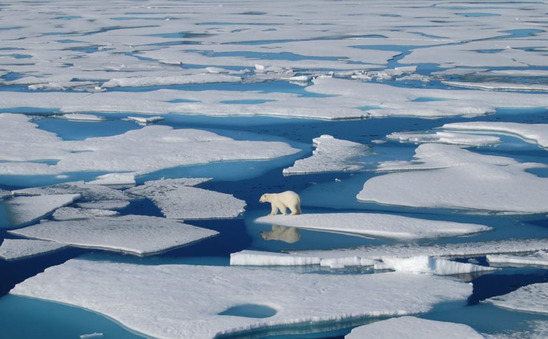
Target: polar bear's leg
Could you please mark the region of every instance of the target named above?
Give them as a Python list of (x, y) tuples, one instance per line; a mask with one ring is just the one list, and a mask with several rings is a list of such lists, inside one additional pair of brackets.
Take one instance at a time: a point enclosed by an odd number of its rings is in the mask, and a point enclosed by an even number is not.
[(281, 212), (283, 215), (287, 215), (287, 206), (285, 204), (281, 203), (280, 202), (277, 206), (277, 207)]
[(297, 206), (294, 206), (290, 208), (291, 212), (291, 215), (296, 215), (301, 214), (301, 210), (299, 205), (295, 205)]
[(270, 215), (276, 215), (278, 212), (278, 208), (275, 204), (271, 203), (271, 211)]

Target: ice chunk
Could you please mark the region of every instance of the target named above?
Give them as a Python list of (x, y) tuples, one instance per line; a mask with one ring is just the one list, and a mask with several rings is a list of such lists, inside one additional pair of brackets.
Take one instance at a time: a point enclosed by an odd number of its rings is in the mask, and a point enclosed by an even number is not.
[(103, 249), (107, 250), (120, 251), (131, 254), (144, 256), (162, 252), (198, 241), (218, 234), (218, 232), (196, 227), (171, 220), (157, 217), (133, 215), (115, 217), (97, 217), (80, 220), (58, 221), (46, 222), (10, 232), (18, 235), (36, 239), (49, 240), (78, 247)]
[(101, 185), (122, 186), (131, 186), (135, 185), (135, 175), (131, 173), (111, 173), (99, 176), (94, 180), (87, 183), (91, 184)]
[(325, 258), (314, 256), (303, 256), (291, 254), (246, 250), (235, 253), (231, 253), (230, 258), (230, 265), (235, 266), (299, 266), (318, 265), (333, 268), (340, 268), (356, 266), (374, 266), (376, 261), (358, 257)]
[(23, 239), (4, 239), (0, 246), (0, 257), (6, 260), (18, 260), (51, 252), (64, 248), (66, 245), (64, 244), (48, 241)]
[(495, 156), (483, 155), (459, 148), (455, 146), (436, 144), (422, 144), (415, 150), (415, 160), (410, 162), (381, 163), (380, 170), (406, 171), (374, 177), (367, 181), (356, 197), (362, 201), (372, 201), (377, 203), (415, 207), (466, 209), (518, 214), (541, 213), (548, 211), (548, 178), (539, 177), (526, 171), (531, 168), (544, 166), (542, 164), (520, 163), (510, 158)]
[[(465, 301), (472, 291), (470, 284), (433, 276), (396, 273), (361, 275), (334, 275), (300, 274), (270, 270), (229, 267), (175, 265), (140, 265), (80, 260), (73, 259), (61, 265), (49, 268), (44, 272), (19, 284), (12, 290), (12, 294), (50, 300), (82, 307), (104, 314), (131, 329), (152, 337), (165, 338), (211, 338), (221, 334), (244, 335), (249, 331), (305, 324), (318, 324), (364, 317), (414, 314), (428, 311), (436, 303), (451, 301)], [(261, 318), (246, 314), (227, 315), (227, 311), (243, 305), (253, 305), (259, 308), (274, 309), (276, 313), (266, 318)]]
[(12, 223), (11, 227), (29, 223), (37, 220), (51, 213), (58, 208), (68, 205), (81, 198), (80, 194), (49, 194), (51, 195), (29, 196), (19, 196), (6, 200), (4, 203), (10, 215), (11, 223)]
[(461, 133), (443, 132), (439, 131), (432, 133), (397, 132), (392, 133), (386, 137), (387, 139), (394, 140), (404, 143), (404, 142), (411, 143), (437, 143), (450, 144), (464, 146), (487, 146), (499, 144), (500, 140), (498, 137), (477, 135)]
[(59, 116), (59, 118), (63, 119), (79, 121), (91, 121), (89, 122), (100, 121), (105, 120), (105, 118), (95, 115), (89, 114), (75, 113), (71, 113), (73, 114), (67, 114)]
[(152, 123), (158, 122), (164, 120), (164, 118), (160, 116), (145, 117), (129, 116), (127, 118), (128, 120), (132, 120), (140, 124), (146, 125)]
[(548, 92), (548, 85), (539, 84), (519, 83), (493, 82), (474, 82), (452, 81), (442, 81), (442, 83), (450, 86), (466, 88), (470, 88), (486, 90), (511, 91), (519, 91), (542, 92)]
[(495, 270), (495, 268), (466, 263), (462, 263), (424, 255), (422, 256), (418, 256), (406, 258), (396, 257), (382, 257), (382, 263), (375, 264), (375, 269), (391, 269), (397, 271), (415, 273), (422, 273), (440, 275), (445, 275), (466, 274), (480, 272), (491, 271)]
[(341, 171), (355, 171), (363, 168), (363, 159), (369, 152), (369, 147), (358, 143), (334, 138), (333, 136), (327, 135), (323, 135), (312, 140), (316, 148), (311, 157), (304, 159), (297, 160), (294, 165), (282, 171), (286, 175)]
[(521, 287), (518, 289), (505, 295), (497, 296), (484, 300), (486, 301), (500, 307), (518, 311), (548, 314), (548, 283), (538, 283)]
[(128, 206), (129, 205), (129, 201), (123, 200), (97, 200), (99, 201), (83, 202), (77, 204), (77, 205), (82, 208), (101, 209), (112, 209), (116, 210), (118, 209), (122, 209)]
[(531, 255), (523, 255), (519, 256), (515, 255), (487, 255), (486, 257), (490, 265), (495, 266), (515, 266), (519, 267), (528, 266), (533, 266), (548, 267), (548, 253), (543, 251), (539, 251)]
[(357, 235), (391, 238), (400, 240), (443, 237), (464, 235), (474, 233), (490, 230), (492, 228), (481, 225), (422, 219), (385, 214), (365, 213), (323, 213), (319, 214), (307, 213), (289, 217), (280, 215), (274, 216), (268, 216), (257, 218), (255, 222), (270, 224), (327, 231), (347, 233)]
[(387, 320), (379, 321), (366, 325), (355, 328), (344, 338), (349, 339), (374, 338), (396, 339), (405, 338), (437, 339), (439, 338), (450, 339), (473, 338), (480, 339), (485, 337), (467, 325), (461, 324), (429, 320), (408, 316), (403, 317), (393, 318)]
[(84, 200), (112, 200), (119, 201), (123, 200), (127, 201), (132, 199), (123, 193), (125, 192), (101, 185), (88, 183), (81, 181), (76, 182), (72, 182), (40, 187), (26, 188), (13, 191), (13, 195), (35, 195), (58, 194), (79, 194)]
[(209, 73), (205, 73), (201, 74), (176, 76), (153, 77), (131, 78), (124, 78), (112, 79), (102, 84), (102, 88), (125, 87), (157, 86), (159, 86), (193, 84), (223, 82), (237, 82), (242, 81), (240, 77), (228, 75)]
[(473, 122), (451, 123), (443, 125), (443, 129), (469, 131), (486, 132), (516, 135), (527, 141), (531, 141), (536, 142), (540, 147), (548, 148), (548, 124), (533, 124), (504, 122), (479, 122)]
[(118, 212), (110, 210), (98, 209), (86, 209), (70, 207), (62, 207), (58, 209), (53, 213), (53, 218), (56, 220), (63, 220), (84, 219), (101, 216), (113, 216), (118, 214)]
[(141, 195), (150, 199), (160, 208), (162, 212), (167, 218), (176, 219), (203, 219), (226, 218), (234, 218), (244, 212), (245, 202), (231, 195), (194, 187), (191, 187), (204, 181), (204, 179), (165, 179), (145, 182), (144, 185), (138, 186), (129, 190), (131, 193)]

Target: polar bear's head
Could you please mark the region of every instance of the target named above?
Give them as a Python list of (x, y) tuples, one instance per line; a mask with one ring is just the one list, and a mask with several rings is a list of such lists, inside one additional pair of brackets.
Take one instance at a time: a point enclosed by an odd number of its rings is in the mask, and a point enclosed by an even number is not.
[(259, 202), (264, 203), (268, 201), (269, 201), (269, 195), (270, 194), (266, 193), (264, 194), (263, 194), (259, 200)]

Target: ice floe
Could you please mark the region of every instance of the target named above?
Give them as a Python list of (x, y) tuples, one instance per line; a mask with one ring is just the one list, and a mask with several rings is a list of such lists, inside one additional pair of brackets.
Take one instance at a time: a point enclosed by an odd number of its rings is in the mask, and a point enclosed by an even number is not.
[(403, 316), (379, 321), (352, 329), (351, 333), (344, 338), (349, 339), (374, 338), (396, 339), (405, 338), (437, 339), (439, 338), (450, 339), (473, 338), (480, 339), (485, 337), (469, 326), (462, 324), (429, 320), (410, 316)]
[(398, 132), (390, 133), (386, 139), (398, 141), (404, 143), (435, 143), (450, 144), (462, 146), (490, 146), (500, 143), (500, 138), (493, 136), (487, 136), (470, 134), (442, 131), (439, 131), (432, 133)]
[(159, 86), (206, 83), (223, 82), (237, 82), (242, 81), (240, 77), (218, 74), (204, 73), (199, 75), (181, 76), (148, 77), (136, 78), (124, 78), (112, 79), (102, 84), (102, 88), (125, 87)]
[(78, 206), (82, 208), (101, 209), (111, 209), (115, 210), (122, 209), (126, 207), (130, 204), (130, 202), (126, 200), (96, 200), (98, 201), (83, 202), (77, 203)]
[[(255, 331), (273, 329), (282, 325), (323, 324), (336, 321), (360, 319), (364, 317), (414, 314), (428, 311), (435, 304), (448, 301), (464, 301), (472, 291), (472, 285), (449, 279), (426, 275), (391, 273), (368, 275), (332, 275), (300, 274), (260, 269), (229, 267), (170, 265), (151, 266), (77, 260), (70, 260), (64, 264), (46, 269), (46, 271), (19, 284), (12, 290), (12, 294), (44, 299), (65, 303), (85, 308), (107, 315), (129, 328), (145, 335), (160, 338), (209, 338), (224, 334), (241, 335)], [(269, 310), (268, 314), (248, 314), (242, 311), (247, 306)]]
[(4, 204), (9, 213), (9, 217), (11, 224), (7, 227), (15, 227), (35, 221), (53, 212), (58, 208), (68, 205), (81, 198), (80, 194), (48, 194), (50, 195), (28, 196), (17, 196), (5, 201)]
[(128, 120), (132, 120), (140, 124), (145, 125), (152, 123), (158, 122), (164, 120), (164, 118), (160, 116), (145, 117), (135, 116), (128, 116), (127, 118)]
[(67, 207), (61, 207), (54, 212), (52, 216), (56, 220), (64, 220), (85, 219), (94, 217), (105, 216), (113, 216), (118, 215), (118, 212), (110, 210), (100, 209), (81, 208)]
[(143, 185), (130, 189), (129, 192), (149, 198), (160, 208), (165, 217), (172, 219), (203, 219), (232, 218), (236, 217), (245, 211), (246, 202), (236, 198), (232, 195), (199, 188), (193, 187), (210, 179), (193, 178), (189, 179), (182, 179), (165, 179), (145, 182)]
[(218, 232), (185, 224), (164, 218), (136, 215), (126, 215), (115, 217), (100, 217), (63, 221), (47, 221), (33, 226), (11, 231), (14, 234), (30, 238), (53, 241), (64, 244), (78, 247), (93, 248), (116, 251), (142, 256), (155, 254), (186, 245), (218, 234)]
[(548, 283), (538, 283), (521, 287), (514, 291), (507, 294), (486, 299), (485, 301), (500, 307), (518, 311), (548, 314)]
[(286, 175), (302, 174), (324, 172), (349, 171), (356, 171), (363, 168), (363, 158), (369, 153), (369, 147), (362, 144), (335, 138), (329, 135), (324, 135), (313, 139), (313, 144), (316, 148), (311, 157), (304, 159), (297, 160), (293, 166), (284, 169), (283, 172)]
[(333, 268), (341, 268), (351, 266), (374, 266), (376, 262), (371, 259), (355, 257), (331, 258), (324, 258), (317, 256), (306, 256), (294, 255), (286, 253), (281, 253), (247, 250), (230, 254), (230, 265), (235, 266), (299, 266), (318, 265)]
[(29, 239), (4, 239), (0, 246), (0, 258), (7, 260), (18, 260), (40, 255), (59, 250), (67, 246), (67, 245), (55, 242)]
[(528, 255), (487, 255), (486, 258), (490, 265), (495, 266), (511, 266), (522, 267), (527, 266), (544, 267), (548, 267), (548, 253), (544, 251), (538, 251), (538, 252)]
[(75, 113), (71, 113), (73, 114), (66, 114), (58, 116), (58, 118), (69, 120), (80, 121), (87, 121), (91, 122), (102, 121), (106, 118), (95, 115), (89, 114)]
[(442, 128), (449, 130), (457, 130), (479, 132), (488, 132), (492, 133), (516, 135), (524, 140), (537, 143), (540, 146), (544, 148), (548, 148), (548, 124), (533, 124), (504, 122), (479, 122), (466, 122), (445, 124)]
[(319, 214), (309, 213), (289, 217), (280, 215), (276, 216), (268, 216), (257, 218), (255, 222), (284, 226), (345, 233), (357, 235), (388, 238), (403, 240), (444, 237), (464, 235), (491, 230), (491, 228), (486, 226), (480, 225), (422, 219), (385, 214), (367, 213), (321, 213)]
[(16, 196), (30, 196), (56, 194), (79, 194), (84, 199), (90, 201), (102, 200), (109, 201), (128, 201), (132, 199), (123, 192), (106, 186), (88, 183), (81, 181), (71, 182), (48, 186), (36, 187), (14, 190), (13, 193)]
[(422, 144), (415, 150), (415, 159), (409, 162), (388, 162), (380, 164), (379, 169), (387, 171), (401, 171), (373, 177), (367, 181), (356, 197), (362, 201), (372, 201), (377, 203), (415, 207), (464, 209), (470, 210), (517, 214), (542, 213), (548, 211), (548, 179), (526, 172), (529, 168), (543, 167), (543, 164), (520, 163), (513, 159), (499, 156), (482, 155), (455, 146), (438, 144)]
[[(68, 172), (95, 171), (102, 172), (125, 172), (131, 174), (140, 174), (149, 173), (162, 169), (186, 165), (204, 164), (212, 162), (236, 160), (265, 160), (293, 154), (300, 151), (282, 142), (275, 142), (236, 140), (207, 131), (192, 129), (176, 129), (166, 126), (148, 126), (122, 134), (108, 137), (99, 137), (76, 141), (62, 141), (51, 133), (39, 130), (27, 117), (20, 115), (0, 114), (0, 140), (8, 145), (0, 150), (0, 174), (23, 174), (27, 175), (52, 174), (60, 174)], [(54, 164), (41, 163), (45, 159), (57, 160)], [(101, 182), (109, 182), (110, 177)]]

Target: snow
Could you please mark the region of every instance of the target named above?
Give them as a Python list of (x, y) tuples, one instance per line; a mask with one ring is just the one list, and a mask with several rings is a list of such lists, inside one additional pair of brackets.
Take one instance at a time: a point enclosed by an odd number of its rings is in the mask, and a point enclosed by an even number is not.
[(548, 211), (548, 180), (525, 171), (532, 168), (545, 166), (541, 164), (520, 163), (513, 159), (499, 156), (482, 155), (450, 145), (432, 144), (422, 144), (415, 150), (415, 159), (409, 162), (387, 162), (380, 164), (379, 169), (386, 171), (402, 171), (370, 178), (356, 197), (361, 201), (372, 201), (377, 203), (415, 207), (463, 209), (475, 211), (486, 211), (519, 214), (542, 213)]
[(422, 339), (436, 339), (441, 338), (448, 339), (475, 338), (480, 339), (485, 337), (469, 326), (462, 324), (429, 320), (419, 318), (410, 316), (404, 316), (375, 322), (355, 328), (344, 338), (349, 339), (374, 338), (397, 339), (404, 338), (413, 339), (411, 338)]
[[(368, 275), (331, 275), (301, 274), (260, 269), (229, 267), (175, 265), (139, 265), (79, 260), (73, 259), (61, 265), (49, 268), (45, 272), (20, 283), (12, 290), (12, 294), (44, 299), (70, 304), (101, 313), (146, 336), (161, 338), (210, 338), (222, 334), (242, 335), (254, 330), (274, 328), (282, 325), (317, 324), (375, 316), (405, 315), (426, 312), (435, 304), (448, 301), (465, 301), (472, 291), (472, 285), (436, 276), (391, 273)], [(226, 311), (237, 306), (250, 304), (273, 309), (274, 316), (259, 318), (221, 314)]]
[(467, 263), (462, 263), (440, 258), (436, 258), (424, 255), (421, 256), (418, 256), (405, 258), (391, 257), (386, 257), (382, 258), (382, 263), (375, 264), (375, 269), (388, 269), (403, 272), (422, 274), (449, 275), (464, 274), (491, 271), (496, 270), (493, 268)]
[(19, 260), (35, 256), (46, 254), (66, 247), (66, 245), (54, 242), (38, 240), (20, 239), (4, 239), (0, 246), (0, 258), (7, 260)]
[(548, 253), (543, 251), (539, 251), (531, 255), (523, 255), (519, 256), (515, 255), (491, 255), (485, 256), (490, 265), (495, 266), (511, 266), (522, 267), (527, 266), (548, 267)]
[(101, 209), (112, 209), (116, 210), (125, 208), (126, 207), (130, 204), (129, 201), (125, 200), (97, 200), (95, 201), (87, 202), (83, 202), (77, 203), (77, 207), (78, 206), (82, 208)]
[[(282, 142), (275, 142), (236, 140), (207, 131), (192, 129), (176, 129), (166, 126), (147, 126), (115, 136), (90, 138), (78, 141), (62, 141), (51, 133), (40, 130), (25, 116), (9, 114), (0, 114), (0, 141), (10, 147), (0, 148), (0, 174), (23, 174), (27, 175), (58, 174), (69, 172), (95, 171), (100, 172), (127, 172), (123, 176), (149, 173), (163, 169), (187, 165), (205, 164), (218, 161), (251, 160), (264, 160), (276, 158), (296, 153), (299, 151)], [(50, 165), (36, 162), (45, 159), (54, 159), (59, 161)], [(113, 177), (109, 177), (105, 181), (112, 184)]]
[(180, 179), (165, 179), (146, 182), (142, 185), (129, 190), (130, 193), (140, 195), (151, 199), (160, 209), (165, 217), (172, 219), (207, 219), (230, 218), (236, 217), (245, 211), (246, 202), (236, 198), (232, 195), (194, 187), (191, 187), (210, 179), (203, 179), (197, 178), (189, 179), (184, 178)]
[(78, 194), (49, 194), (51, 195), (29, 196), (20, 196), (14, 197), (5, 201), (4, 204), (7, 209), (10, 216), (11, 225), (8, 227), (17, 227), (37, 220), (53, 212), (58, 208), (71, 204), (82, 197)]
[(136, 215), (127, 215), (115, 217), (95, 217), (84, 219), (61, 221), (49, 221), (10, 232), (17, 235), (31, 238), (54, 241), (71, 246), (117, 251), (140, 256), (151, 255), (167, 251), (174, 248), (190, 244), (194, 242), (214, 236), (219, 232), (196, 227), (164, 218)]
[(284, 175), (304, 174), (324, 172), (349, 171), (356, 171), (363, 168), (363, 158), (369, 154), (369, 147), (361, 144), (345, 140), (337, 139), (330, 135), (323, 135), (313, 139), (313, 144), (316, 148), (311, 157), (304, 159), (297, 160), (294, 165), (283, 170)]
[(325, 258), (310, 256), (305, 256), (293, 255), (285, 253), (279, 253), (259, 251), (246, 250), (236, 253), (231, 253), (230, 258), (230, 266), (299, 266), (318, 265), (333, 268), (341, 268), (351, 266), (374, 266), (375, 262), (372, 260), (355, 257), (338, 258), (334, 259), (330, 258)]
[(112, 79), (102, 84), (102, 88), (125, 87), (159, 86), (174, 85), (194, 84), (203, 83), (228, 82), (237, 82), (242, 81), (240, 77), (225, 75), (208, 73), (204, 73), (199, 75), (179, 76), (150, 77), (132, 78), (118, 78)]
[(82, 182), (84, 181), (77, 181), (75, 182), (70, 182), (52, 185), (48, 186), (36, 187), (14, 190), (13, 194), (17, 196), (20, 195), (37, 195), (60, 194), (79, 194), (84, 200), (96, 200), (119, 201), (128, 201), (132, 199), (123, 192), (106, 186)]
[(74, 113), (70, 114), (67, 114), (58, 116), (58, 118), (69, 120), (80, 121), (87, 121), (91, 122), (98, 121), (102, 121), (106, 119), (103, 117), (98, 116), (90, 114)]
[(538, 283), (521, 287), (514, 291), (507, 294), (486, 299), (485, 301), (500, 307), (513, 310), (536, 313), (548, 314), (548, 283)]
[(260, 223), (302, 228), (346, 233), (356, 235), (379, 237), (403, 240), (457, 236), (466, 235), (491, 230), (491, 228), (486, 226), (480, 225), (422, 219), (385, 214), (367, 213), (305, 213), (305, 214), (290, 216), (291, 217), (281, 215), (260, 217), (255, 221)]
[(492, 133), (516, 135), (526, 141), (533, 142), (544, 148), (548, 148), (548, 124), (533, 124), (504, 122), (484, 122), (478, 121), (476, 122), (471, 122), (451, 123), (443, 125), (443, 129), (454, 130), (472, 131), (479, 132), (488, 132)]

